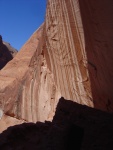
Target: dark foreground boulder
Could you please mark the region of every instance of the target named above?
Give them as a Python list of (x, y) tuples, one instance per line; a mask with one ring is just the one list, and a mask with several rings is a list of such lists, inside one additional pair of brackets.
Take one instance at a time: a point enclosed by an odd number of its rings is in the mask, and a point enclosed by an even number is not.
[(104, 112), (78, 104), (74, 102), (66, 100), (62, 98), (61, 98), (58, 103), (56, 113), (52, 122), (47, 121), (44, 123), (39, 122), (35, 123), (23, 123), (23, 124), (10, 127), (0, 135), (0, 149), (3, 150), (36, 150), (70, 150), (74, 149), (79, 150), (112, 150), (113, 148), (113, 115), (108, 113)]

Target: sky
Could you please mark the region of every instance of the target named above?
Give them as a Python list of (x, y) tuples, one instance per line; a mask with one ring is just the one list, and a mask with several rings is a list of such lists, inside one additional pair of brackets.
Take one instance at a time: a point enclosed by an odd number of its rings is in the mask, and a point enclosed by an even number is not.
[(10, 43), (12, 46), (18, 50), (19, 50), (35, 31), (44, 21), (45, 17), (46, 5), (46, 0), (0, 0), (0, 35), (2, 35), (3, 41)]

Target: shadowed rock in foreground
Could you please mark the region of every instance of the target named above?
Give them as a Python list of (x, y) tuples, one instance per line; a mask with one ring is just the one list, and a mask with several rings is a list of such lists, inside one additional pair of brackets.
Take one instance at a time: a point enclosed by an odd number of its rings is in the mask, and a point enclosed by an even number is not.
[(71, 101), (66, 100), (63, 98), (61, 98), (58, 103), (55, 115), (52, 122), (44, 122), (46, 123), (37, 122), (36, 124), (32, 123), (25, 123), (23, 124), (10, 127), (0, 135), (0, 149), (3, 150), (10, 150), (8, 149), (15, 150), (48, 150), (70, 150), (74, 149), (79, 150), (112, 150), (113, 148), (113, 115), (110, 114), (102, 111), (90, 108), (86, 106), (81, 105)]

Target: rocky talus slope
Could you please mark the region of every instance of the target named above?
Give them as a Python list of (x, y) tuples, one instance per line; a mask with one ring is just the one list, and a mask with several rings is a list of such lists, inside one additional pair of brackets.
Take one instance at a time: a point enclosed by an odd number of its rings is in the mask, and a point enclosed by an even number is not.
[(65, 99), (69, 99), (80, 104), (85, 105), (107, 111), (113, 112), (113, 91), (112, 93), (113, 85), (113, 77), (112, 79), (113, 71), (113, 54), (112, 50), (113, 46), (113, 16), (112, 18), (113, 10), (113, 0), (83, 0), (48, 0), (45, 21), (43, 25), (37, 30), (25, 44), (22, 48), (20, 52), (16, 55), (14, 59), (7, 64), (0, 72), (0, 107), (1, 117), (3, 120), (4, 114), (18, 120), (35, 122), (38, 121), (52, 120), (56, 110), (56, 106), (60, 98), (62, 95)]
[(2, 69), (8, 62), (14, 58), (17, 53), (17, 50), (12, 47), (9, 43), (2, 41), (2, 37), (0, 34), (0, 69)]

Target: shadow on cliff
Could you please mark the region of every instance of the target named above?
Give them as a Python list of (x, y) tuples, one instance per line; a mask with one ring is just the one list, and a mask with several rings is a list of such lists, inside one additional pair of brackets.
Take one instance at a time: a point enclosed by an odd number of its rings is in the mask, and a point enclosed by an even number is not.
[(113, 149), (113, 127), (112, 129), (113, 123), (113, 115), (94, 109), (76, 103), (71, 101), (66, 100), (63, 98), (61, 98), (58, 103), (55, 115), (52, 122), (45, 121), (45, 123), (37, 122), (36, 124), (34, 123), (23, 123), (23, 124), (10, 127), (1, 134), (0, 135), (0, 149), (3, 150), (38, 150), (70, 150), (74, 149), (78, 150), (82, 149), (87, 150), (109, 150)]
[(94, 103), (94, 107), (103, 110), (111, 112), (113, 112), (113, 91), (112, 93), (113, 85), (113, 79), (111, 73), (112, 75), (113, 69), (113, 50), (112, 52), (113, 44), (113, 27), (113, 16), (112, 18), (113, 10), (113, 2), (112, 0), (106, 1), (108, 0), (98, 0), (100, 1), (94, 0), (79, 0), (81, 15), (83, 24), (85, 43), (85, 50), (87, 54), (88, 62), (88, 67), (91, 84), (92, 95), (93, 97)]
[(13, 58), (9, 50), (6, 45), (2, 42), (2, 36), (0, 36), (0, 71), (10, 60), (14, 59)]

